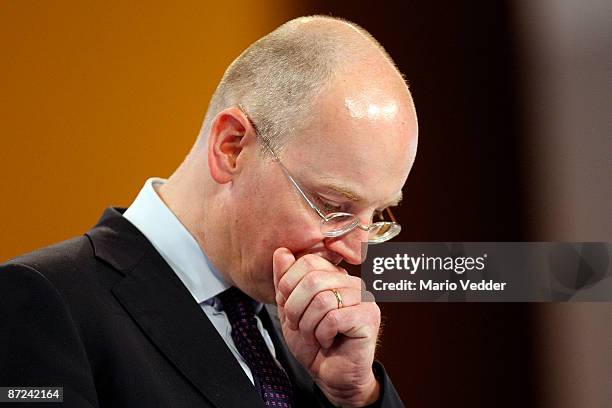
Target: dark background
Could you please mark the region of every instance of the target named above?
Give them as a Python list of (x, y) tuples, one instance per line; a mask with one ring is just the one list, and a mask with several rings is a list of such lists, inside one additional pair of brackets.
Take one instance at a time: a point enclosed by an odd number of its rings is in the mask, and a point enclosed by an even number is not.
[[(515, 47), (513, 43), (510, 5), (503, 1), (461, 2), (410, 2), (382, 6), (384, 2), (355, 6), (355, 2), (333, 2), (333, 8), (323, 1), (313, 4), (311, 13), (329, 14), (346, 18), (361, 25), (383, 44), (407, 79), (417, 108), (420, 135), (417, 158), (404, 189), (404, 201), (396, 212), (403, 229), (398, 241), (523, 241), (529, 237), (523, 204), (519, 122)], [(532, 306), (524, 304), (413, 303), (409, 304), (381, 303), (385, 323), (379, 355), (408, 406), (425, 407), (457, 406), (476, 407), (510, 407), (535, 405), (532, 335)]]

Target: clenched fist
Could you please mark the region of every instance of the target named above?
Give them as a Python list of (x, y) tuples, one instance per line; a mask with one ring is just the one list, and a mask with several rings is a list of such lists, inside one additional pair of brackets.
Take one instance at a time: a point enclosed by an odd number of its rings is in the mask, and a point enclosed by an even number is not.
[[(373, 374), (372, 367), (380, 321), (380, 310), (374, 301), (362, 302), (362, 282), (360, 278), (351, 276), (344, 270), (318, 255), (308, 254), (296, 260), (293, 254), (286, 248), (279, 248), (273, 254), (273, 270), (277, 304), (283, 332), (287, 345), (296, 358), (309, 372), (328, 399), (335, 405), (345, 407), (359, 407), (374, 403), (380, 396), (380, 387)], [(340, 309), (338, 299), (332, 289), (337, 291), (342, 301)]]

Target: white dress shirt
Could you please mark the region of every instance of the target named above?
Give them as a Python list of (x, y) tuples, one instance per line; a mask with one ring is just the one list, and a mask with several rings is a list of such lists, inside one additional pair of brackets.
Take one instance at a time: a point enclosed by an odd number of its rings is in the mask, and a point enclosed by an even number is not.
[[(246, 362), (237, 349), (231, 336), (231, 326), (217, 295), (230, 287), (206, 256), (195, 239), (161, 199), (156, 191), (157, 186), (163, 184), (166, 180), (158, 178), (149, 178), (130, 207), (123, 214), (150, 242), (172, 269), (187, 288), (225, 342), (243, 369), (250, 380), (254, 384), (253, 376)], [(268, 332), (263, 326), (260, 320), (256, 315), (258, 327), (272, 355), (276, 358), (274, 347)], [(263, 305), (259, 304), (256, 310), (260, 311)], [(199, 341), (207, 342), (207, 338)]]

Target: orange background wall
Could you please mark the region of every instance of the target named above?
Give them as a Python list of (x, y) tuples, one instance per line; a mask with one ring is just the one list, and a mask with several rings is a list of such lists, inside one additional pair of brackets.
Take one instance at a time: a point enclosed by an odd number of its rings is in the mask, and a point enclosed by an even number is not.
[(299, 12), (294, 2), (275, 0), (232, 1), (230, 10), (226, 2), (210, 1), (85, 2), (81, 1), (4, 1), (0, 3), (0, 48), (2, 55), (0, 66), (0, 172), (0, 221), (1, 225), (0, 262), (19, 254), (84, 232), (94, 224), (104, 208), (110, 205), (128, 206), (149, 176), (167, 177), (187, 153), (198, 132), (210, 97), (226, 66), (249, 44)]

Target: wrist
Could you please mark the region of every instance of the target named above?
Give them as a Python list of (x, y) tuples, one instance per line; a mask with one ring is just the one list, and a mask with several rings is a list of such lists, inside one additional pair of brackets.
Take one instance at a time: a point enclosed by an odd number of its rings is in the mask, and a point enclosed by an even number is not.
[(353, 386), (341, 389), (331, 389), (323, 384), (319, 384), (319, 387), (323, 394), (334, 407), (345, 408), (359, 408), (369, 406), (379, 400), (381, 392), (381, 386), (373, 372), (371, 374), (365, 382), (357, 387)]

